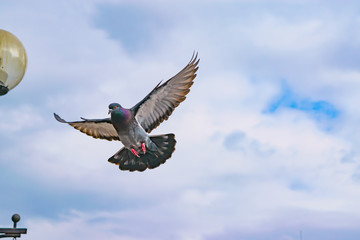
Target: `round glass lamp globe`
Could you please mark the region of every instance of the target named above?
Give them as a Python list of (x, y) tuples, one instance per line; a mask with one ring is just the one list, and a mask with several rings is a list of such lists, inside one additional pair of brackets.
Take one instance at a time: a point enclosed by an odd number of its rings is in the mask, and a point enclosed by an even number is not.
[(0, 29), (0, 95), (3, 95), (18, 85), (24, 76), (27, 64), (27, 59), (25, 50), (21, 42), (14, 35), (9, 32)]

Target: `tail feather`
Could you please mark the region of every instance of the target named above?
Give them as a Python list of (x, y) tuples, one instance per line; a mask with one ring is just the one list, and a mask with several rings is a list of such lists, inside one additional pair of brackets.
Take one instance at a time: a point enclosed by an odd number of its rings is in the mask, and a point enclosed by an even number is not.
[(174, 134), (166, 134), (162, 135), (150, 136), (151, 141), (158, 147), (156, 151), (147, 150), (146, 154), (140, 154), (139, 158), (133, 155), (129, 150), (124, 147), (119, 150), (116, 154), (111, 157), (108, 161), (117, 165), (119, 165), (120, 170), (139, 171), (143, 171), (147, 169), (147, 168), (152, 169), (157, 167), (162, 164), (166, 162), (166, 160), (170, 158), (175, 149), (176, 140)]

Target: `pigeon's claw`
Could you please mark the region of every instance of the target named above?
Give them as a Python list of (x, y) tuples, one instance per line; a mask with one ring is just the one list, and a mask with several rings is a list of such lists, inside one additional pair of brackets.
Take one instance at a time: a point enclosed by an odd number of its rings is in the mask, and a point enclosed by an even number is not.
[(143, 144), (141, 145), (143, 153), (146, 154), (146, 150), (145, 143), (141, 143)]
[(132, 148), (131, 149), (132, 155), (133, 153), (136, 157), (140, 158), (140, 157), (136, 151)]

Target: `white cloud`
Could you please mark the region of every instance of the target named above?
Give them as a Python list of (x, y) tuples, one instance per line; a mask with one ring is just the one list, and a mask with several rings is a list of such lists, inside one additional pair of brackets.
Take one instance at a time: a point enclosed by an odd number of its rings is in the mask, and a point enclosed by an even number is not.
[(23, 131), (27, 128), (32, 128), (37, 126), (43, 124), (44, 120), (39, 115), (33, 107), (29, 105), (22, 105), (15, 109), (5, 108), (0, 110), (1, 120), (0, 125), (0, 129), (3, 133), (7, 132), (11, 134), (15, 134), (19, 132), (19, 131)]

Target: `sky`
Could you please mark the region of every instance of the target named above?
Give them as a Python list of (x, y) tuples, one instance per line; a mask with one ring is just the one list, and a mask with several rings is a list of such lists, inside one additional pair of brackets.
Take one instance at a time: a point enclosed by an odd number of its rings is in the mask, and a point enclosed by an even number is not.
[[(55, 240), (71, 239), (174, 240), (299, 240), (301, 231), (303, 240), (356, 240), (360, 238), (360, 127), (360, 5), (359, 1), (275, 0), (148, 1), (112, 0), (31, 0), (0, 0), (0, 28), (9, 31), (19, 38), (27, 50), (28, 64), (23, 81), (6, 95), (0, 97), (0, 227), (11, 227), (11, 215), (18, 212), (22, 217), (17, 227), (26, 227), (29, 232), (20, 239)], [(171, 78), (189, 62), (194, 51), (198, 52), (200, 60), (198, 74), (187, 98), (152, 134), (176, 133), (176, 151), (167, 162), (156, 169), (133, 173), (121, 171), (106, 160), (123, 146), (120, 142), (95, 139), (53, 119), (54, 112), (70, 122), (84, 118), (106, 118), (109, 103), (118, 102), (125, 107), (132, 107), (154, 88), (159, 81)]]

